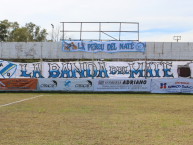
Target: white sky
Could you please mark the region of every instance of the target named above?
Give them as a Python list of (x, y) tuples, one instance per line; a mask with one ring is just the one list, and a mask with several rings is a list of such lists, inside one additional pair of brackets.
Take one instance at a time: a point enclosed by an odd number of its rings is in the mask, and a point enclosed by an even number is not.
[(8, 19), (10, 22), (16, 21), (23, 26), (27, 23), (32, 22), (48, 30), (48, 32), (51, 32), (51, 24), (54, 24), (55, 27), (61, 24), (59, 22), (139, 22), (140, 30), (140, 41), (153, 42), (174, 42), (173, 36), (181, 36), (182, 38), (181, 42), (193, 42), (193, 0), (94, 0), (32, 0), (1, 0), (0, 15), (0, 20)]

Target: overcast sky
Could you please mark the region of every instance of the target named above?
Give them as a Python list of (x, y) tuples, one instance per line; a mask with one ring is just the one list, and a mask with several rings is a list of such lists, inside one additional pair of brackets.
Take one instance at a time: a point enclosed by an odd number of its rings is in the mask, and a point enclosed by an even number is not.
[[(173, 36), (181, 36), (181, 42), (193, 42), (193, 0), (94, 0), (32, 0), (2, 0), (0, 10), (0, 20), (7, 19), (12, 22), (17, 21), (23, 27), (25, 23), (32, 22), (48, 30), (48, 32), (51, 32), (51, 24), (54, 24), (55, 27), (59, 26), (61, 22), (139, 22), (140, 31), (139, 36), (140, 41), (153, 42), (174, 42)], [(116, 31), (119, 27), (110, 27)]]

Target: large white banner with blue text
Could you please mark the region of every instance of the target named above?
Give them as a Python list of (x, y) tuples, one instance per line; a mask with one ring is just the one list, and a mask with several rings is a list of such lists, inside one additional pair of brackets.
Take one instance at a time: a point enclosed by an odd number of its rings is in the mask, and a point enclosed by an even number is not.
[(174, 79), (152, 79), (151, 86), (151, 93), (181, 93), (179, 92), (184, 93), (193, 93), (193, 81), (192, 79), (184, 78), (176, 78)]
[(80, 79), (91, 79), (93, 78), (98, 79), (120, 79), (131, 78), (129, 79), (138, 78), (177, 78), (181, 77), (192, 78), (193, 76), (193, 62), (189, 61), (147, 61), (147, 65), (144, 61), (124, 62), (97, 61), (91, 62), (93, 61), (59, 62), (53, 62), (21, 63), (11, 62), (0, 60), (0, 78), (57, 78)]
[[(80, 78), (101, 78), (110, 79), (131, 78), (168, 78), (189, 77), (193, 77), (193, 62), (181, 61), (148, 61), (147, 64), (143, 61), (127, 62), (111, 62), (97, 61), (93, 62), (89, 61), (84, 61), (80, 62), (44, 62), (43, 65), (43, 72), (44, 72), (43, 76), (46, 78), (75, 78), (73, 79)], [(147, 66), (146, 68), (144, 67)]]
[(62, 44), (62, 51), (69, 52), (75, 52), (79, 51), (86, 52), (95, 52), (93, 53), (100, 52), (106, 52), (110, 53), (121, 52), (140, 52), (144, 53), (145, 51), (146, 42), (128, 41), (108, 41), (104, 42), (96, 41), (64, 41), (63, 39)]

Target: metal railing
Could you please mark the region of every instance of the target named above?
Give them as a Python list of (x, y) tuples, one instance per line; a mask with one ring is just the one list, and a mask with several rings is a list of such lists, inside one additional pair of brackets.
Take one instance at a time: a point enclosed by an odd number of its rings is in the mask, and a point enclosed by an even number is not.
[[(98, 39), (93, 39), (92, 40), (102, 41), (109, 41), (105, 39), (102, 39), (101, 37), (101, 33), (102, 33), (111, 38), (114, 40), (119, 41), (139, 41), (139, 23), (137, 22), (60, 22), (62, 25), (62, 30), (59, 32), (62, 32), (62, 40), (64, 40), (65, 32), (79, 32), (80, 34), (80, 35), (79, 39), (73, 39), (76, 40), (85, 40), (83, 41), (90, 40), (91, 40), (92, 39), (90, 39), (82, 39), (82, 33), (92, 32), (94, 33), (98, 32), (99, 34)], [(103, 23), (112, 24), (119, 24), (119, 30), (115, 31), (108, 31), (102, 30), (102, 24), (105, 24)], [(90, 23), (91, 24), (95, 23), (98, 24), (98, 31), (87, 31), (83, 30), (83, 25), (87, 23), (88, 24)], [(121, 39), (121, 34), (122, 32), (131, 33), (137, 33), (137, 39), (131, 39), (125, 40)], [(71, 24), (75, 23), (80, 24), (80, 30), (65, 30), (65, 24), (69, 23), (68, 24), (72, 23)], [(124, 24), (133, 25), (137, 25), (137, 31), (122, 31), (122, 25)], [(110, 32), (114, 32), (118, 33), (119, 38), (117, 39), (112, 36), (109, 34), (108, 33)]]

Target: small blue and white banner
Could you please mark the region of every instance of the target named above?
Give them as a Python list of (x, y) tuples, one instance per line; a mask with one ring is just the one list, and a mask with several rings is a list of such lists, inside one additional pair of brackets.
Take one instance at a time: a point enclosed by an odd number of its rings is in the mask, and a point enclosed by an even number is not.
[(42, 78), (38, 79), (37, 87), (38, 85), (38, 90), (51, 91), (93, 91), (93, 80), (91, 79), (60, 79), (62, 78), (57, 79), (51, 78), (53, 79), (45, 78)]
[(96, 41), (64, 41), (63, 39), (62, 44), (62, 51), (67, 52), (75, 52), (79, 51), (86, 52), (95, 52), (93, 53), (100, 52), (114, 53), (117, 52), (140, 52), (144, 53), (145, 51), (146, 42), (128, 41), (108, 41), (104, 42)]
[(184, 78), (180, 77), (182, 78), (166, 79), (152, 79), (151, 86), (151, 93), (193, 93), (193, 80), (189, 78)]

